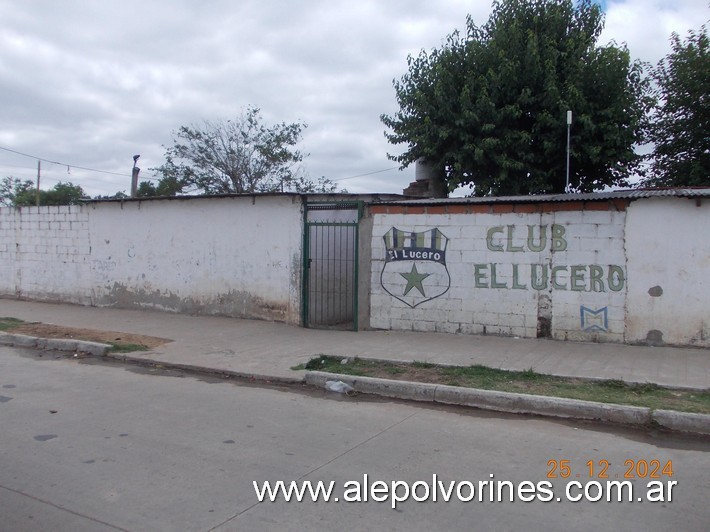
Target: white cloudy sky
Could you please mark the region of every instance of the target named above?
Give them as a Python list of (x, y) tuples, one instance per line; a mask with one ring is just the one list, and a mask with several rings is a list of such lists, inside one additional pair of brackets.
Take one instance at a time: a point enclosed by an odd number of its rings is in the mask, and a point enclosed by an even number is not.
[[(479, 24), (485, 24), (491, 9), (489, 0), (292, 0), (0, 0), (0, 157), (0, 178), (8, 175), (35, 180), (38, 160), (6, 151), (11, 150), (63, 164), (42, 163), (42, 188), (49, 188), (61, 180), (81, 185), (91, 196), (129, 190), (133, 154), (140, 154), (141, 177), (151, 177), (148, 169), (163, 163), (164, 146), (172, 144), (172, 132), (180, 126), (234, 117), (247, 105), (259, 106), (267, 122), (305, 121), (308, 125), (300, 148), (311, 154), (305, 161), (308, 174), (337, 180), (351, 192), (401, 192), (414, 177), (413, 166), (401, 172), (385, 155), (399, 150), (387, 143), (379, 116), (397, 111), (392, 81), (406, 72), (406, 55), (440, 46), (447, 33), (464, 28), (467, 13)], [(599, 43), (626, 42), (634, 58), (655, 63), (669, 51), (669, 34), (699, 28), (710, 16), (709, 0), (606, 0), (606, 28)], [(75, 165), (119, 174), (91, 172)]]

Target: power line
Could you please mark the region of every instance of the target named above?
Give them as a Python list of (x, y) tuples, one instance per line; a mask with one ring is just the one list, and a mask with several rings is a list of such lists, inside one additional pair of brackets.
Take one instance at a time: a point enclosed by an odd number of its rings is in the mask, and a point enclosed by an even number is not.
[[(4, 147), (0, 145), (0, 150), (2, 150), (52, 164), (94, 172), (125, 177), (132, 177), (130, 175), (85, 167), (51, 160)], [(400, 167), (392, 167), (371, 172), (340, 178), (331, 180), (337, 182), (372, 175), (398, 169)], [(161, 181), (154, 176), (152, 177), (142, 177), (141, 180), (157, 181)]]
[(400, 167), (392, 167), (385, 169), (371, 172), (352, 176), (342, 178), (334, 179), (331, 181), (336, 182), (351, 179), (361, 177), (372, 175), (385, 172), (390, 171), (394, 169), (398, 169)]
[(130, 175), (107, 171), (90, 168), (56, 161), (49, 160), (44, 158), (33, 155), (28, 154), (7, 148), (0, 146), (0, 150), (2, 150), (20, 155), (41, 161), (62, 166), (95, 172), (119, 176), (124, 177), (131, 177)]

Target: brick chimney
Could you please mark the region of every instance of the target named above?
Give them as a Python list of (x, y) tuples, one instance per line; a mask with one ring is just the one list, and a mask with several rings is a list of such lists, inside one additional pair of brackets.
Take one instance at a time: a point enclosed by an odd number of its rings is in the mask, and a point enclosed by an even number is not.
[(425, 198), (444, 198), (448, 197), (448, 190), (446, 184), (444, 172), (439, 170), (435, 167), (427, 162), (422, 157), (415, 162), (415, 181), (410, 183), (408, 187), (403, 190), (403, 194), (407, 196)]

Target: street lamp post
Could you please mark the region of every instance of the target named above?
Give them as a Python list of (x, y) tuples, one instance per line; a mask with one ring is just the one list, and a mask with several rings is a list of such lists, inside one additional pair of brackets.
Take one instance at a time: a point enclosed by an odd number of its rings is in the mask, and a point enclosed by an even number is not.
[(568, 109), (567, 114), (567, 138), (566, 161), (566, 183), (565, 192), (568, 193), (570, 192), (570, 184), (569, 180), (570, 172), (570, 132), (572, 121), (572, 111)]
[(131, 194), (131, 197), (136, 197), (137, 195), (138, 179), (138, 175), (141, 169), (137, 167), (137, 161), (140, 157), (140, 155), (134, 155), (133, 158), (134, 162), (132, 170)]

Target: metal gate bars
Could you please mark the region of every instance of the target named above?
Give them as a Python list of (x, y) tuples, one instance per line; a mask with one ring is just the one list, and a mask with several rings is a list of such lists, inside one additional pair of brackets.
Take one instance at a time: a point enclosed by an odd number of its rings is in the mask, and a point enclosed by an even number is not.
[(343, 329), (357, 330), (358, 246), (358, 223), (361, 216), (362, 206), (361, 202), (339, 202), (337, 203), (306, 203), (305, 208), (303, 307), (303, 322), (305, 327)]

